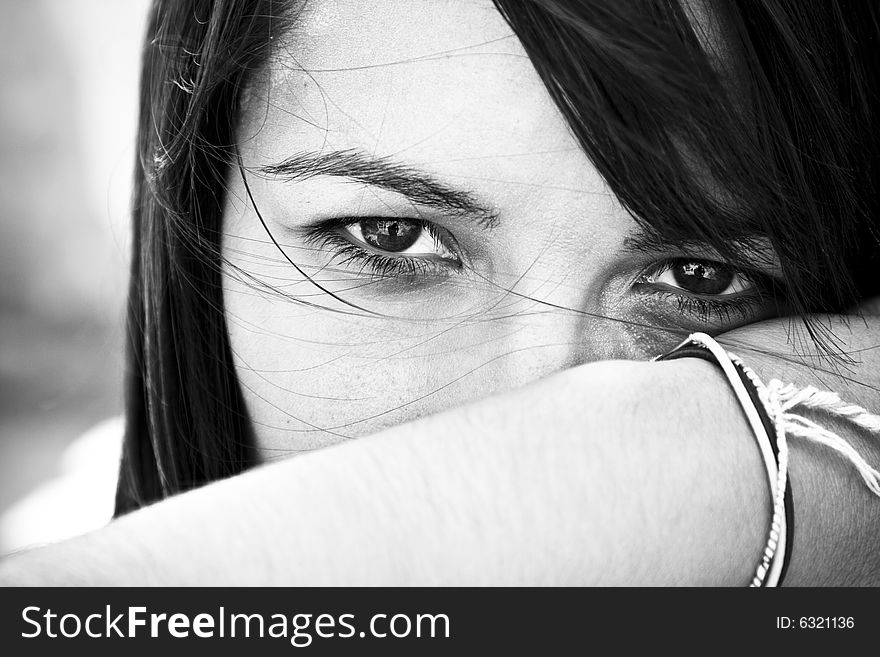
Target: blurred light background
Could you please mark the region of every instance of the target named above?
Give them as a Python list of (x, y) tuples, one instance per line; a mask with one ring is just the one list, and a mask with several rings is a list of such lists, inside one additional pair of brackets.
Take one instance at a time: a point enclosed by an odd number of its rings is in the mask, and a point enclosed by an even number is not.
[[(134, 151), (139, 56), (148, 3), (144, 0), (0, 0), (0, 72), (0, 281), (0, 514), (15, 512), (18, 536), (0, 535), (0, 551), (58, 528), (61, 517), (75, 524), (78, 510), (85, 516), (111, 509), (112, 498), (101, 509), (89, 508), (88, 495), (105, 497), (112, 483), (90, 475), (78, 477), (79, 484), (95, 481), (93, 491), (56, 486), (59, 477), (69, 479), (73, 470), (96, 460), (115, 458), (112, 436), (119, 433), (119, 423), (108, 425), (90, 453), (63, 453), (77, 437), (107, 418), (118, 416), (122, 411), (123, 323), (128, 254), (129, 208)], [(22, 505), (22, 499), (43, 501)]]

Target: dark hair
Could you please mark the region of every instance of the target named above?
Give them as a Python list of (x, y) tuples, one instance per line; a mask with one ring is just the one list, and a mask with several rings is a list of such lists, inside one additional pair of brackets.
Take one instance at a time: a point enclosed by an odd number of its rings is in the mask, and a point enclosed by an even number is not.
[(785, 296), (795, 313), (839, 310), (880, 289), (880, 277), (869, 273), (877, 270), (878, 216), (877, 185), (878, 4), (765, 0), (736, 3), (717, 2), (711, 17), (721, 22), (729, 57), (716, 56), (709, 48), (719, 45), (698, 37), (701, 22), (689, 19), (677, 1), (606, 2), (551, 0), (524, 3), (508, 0), (495, 2), (519, 38), (578, 141), (624, 205), (643, 226), (670, 239), (702, 239), (739, 265), (743, 235), (768, 235), (780, 258), (788, 285)]
[[(781, 259), (787, 282), (786, 297), (796, 313), (839, 310), (878, 292), (877, 123), (877, 61), (878, 11), (876, 3), (757, 0), (719, 4), (710, 14), (720, 21), (741, 69), (712, 53), (711, 42), (699, 37), (685, 7), (672, 0), (494, 0), (513, 29), (578, 141), (622, 203), (644, 226), (668, 239), (702, 239), (735, 263), (749, 234), (769, 236)], [(267, 63), (273, 43), (294, 21), (291, 3), (268, 0), (157, 0), (152, 8), (143, 61), (129, 318), (126, 436), (116, 505), (119, 513), (245, 469), (254, 462), (253, 438), (231, 358), (221, 295), (220, 248), (221, 217), (227, 176), (235, 161), (236, 126), (243, 89)]]
[(156, 0), (150, 12), (141, 73), (141, 98), (133, 212), (134, 232), (128, 314), (128, 345), (126, 383), (126, 430), (115, 512), (121, 513), (173, 494), (241, 471), (253, 463), (253, 449), (244, 405), (236, 380), (225, 327), (219, 267), (220, 223), (226, 177), (233, 150), (240, 92), (250, 77), (267, 63), (273, 37), (284, 29), (274, 2), (265, 0)]

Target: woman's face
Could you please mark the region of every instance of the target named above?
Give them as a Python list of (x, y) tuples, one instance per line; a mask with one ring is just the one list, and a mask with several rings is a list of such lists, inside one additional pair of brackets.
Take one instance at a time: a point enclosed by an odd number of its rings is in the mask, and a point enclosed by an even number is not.
[(247, 188), (237, 170), (231, 174), (224, 216), (224, 295), (230, 338), (240, 383), (264, 458), (327, 445), (472, 400), (586, 361), (651, 356), (691, 330), (719, 331), (750, 320), (756, 314), (748, 280), (732, 271), (695, 258), (711, 258), (711, 253), (634, 249), (640, 231), (576, 143), (516, 37), (490, 1), (324, 0), (307, 4), (291, 33), (280, 38), (269, 76), (247, 95), (239, 140)]

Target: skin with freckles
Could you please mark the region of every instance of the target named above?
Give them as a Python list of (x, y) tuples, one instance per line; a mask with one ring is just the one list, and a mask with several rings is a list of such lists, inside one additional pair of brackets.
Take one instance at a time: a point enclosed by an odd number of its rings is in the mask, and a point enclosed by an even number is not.
[[(490, 2), (391, 1), (377, 4), (340, 0), (308, 3), (291, 32), (281, 37), (268, 73), (248, 90), (239, 135), (241, 170), (231, 172), (223, 223), (224, 303), (238, 377), (263, 459), (282, 457), (356, 437), (525, 383), (583, 362), (613, 358), (647, 358), (676, 343), (682, 335), (695, 330), (720, 332), (768, 315), (766, 309), (743, 303), (734, 311), (704, 309), (716, 298), (747, 298), (751, 285), (700, 249), (651, 253), (628, 246), (640, 230), (577, 144), (516, 37)], [(667, 267), (673, 258), (691, 258), (676, 265), (676, 275)]]

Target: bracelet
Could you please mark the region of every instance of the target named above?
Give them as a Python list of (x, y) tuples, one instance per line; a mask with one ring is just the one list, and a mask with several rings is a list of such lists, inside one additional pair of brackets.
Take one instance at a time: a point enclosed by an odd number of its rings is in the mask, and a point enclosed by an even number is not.
[(802, 388), (773, 379), (765, 386), (755, 372), (745, 365), (738, 356), (725, 350), (711, 337), (702, 333), (694, 333), (671, 351), (652, 360), (664, 360), (686, 357), (698, 357), (713, 363), (722, 370), (748, 421), (760, 449), (767, 471), (773, 502), (772, 520), (765, 549), (750, 586), (778, 586), (782, 581), (791, 558), (794, 524), (792, 495), (788, 474), (788, 436), (814, 441), (832, 449), (849, 461), (874, 496), (880, 497), (880, 471), (867, 462), (849, 442), (809, 418), (793, 413), (796, 407), (822, 412), (855, 426), (863, 432), (880, 436), (880, 417), (857, 405), (846, 402), (836, 393), (807, 386)]
[[(781, 558), (773, 562), (773, 569), (768, 576), (768, 581), (773, 583), (765, 586), (781, 586), (791, 557), (794, 528), (793, 497), (788, 470), (788, 444), (780, 405), (774, 394), (760, 379), (754, 371), (743, 363), (740, 358), (731, 352), (726, 352), (737, 368), (744, 383), (748, 381), (747, 389), (752, 402), (758, 410), (770, 441), (778, 468), (777, 497), (781, 489), (782, 499), (781, 508), (784, 515), (785, 531), (783, 539), (775, 549), (783, 551)], [(774, 512), (779, 508), (775, 501)]]
[(654, 359), (658, 361), (687, 357), (698, 357), (713, 363), (722, 370), (744, 413), (761, 452), (764, 462), (773, 501), (771, 523), (765, 548), (750, 584), (754, 587), (778, 586), (784, 577), (791, 551), (793, 524), (793, 507), (788, 479), (788, 450), (782, 423), (776, 420), (772, 409), (779, 406), (771, 403), (770, 393), (753, 370), (744, 365), (736, 355), (726, 351), (711, 337), (702, 333), (694, 333), (671, 351)]

